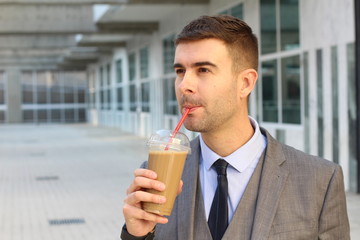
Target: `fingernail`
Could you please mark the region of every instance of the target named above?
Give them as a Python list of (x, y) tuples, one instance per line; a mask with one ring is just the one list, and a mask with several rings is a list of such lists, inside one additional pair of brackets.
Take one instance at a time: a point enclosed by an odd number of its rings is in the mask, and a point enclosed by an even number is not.
[(164, 196), (160, 196), (162, 197), (159, 197), (159, 203), (165, 203), (166, 202), (166, 198)]
[(160, 191), (165, 190), (165, 184), (161, 183), (159, 183), (158, 186), (159, 190), (162, 190)]

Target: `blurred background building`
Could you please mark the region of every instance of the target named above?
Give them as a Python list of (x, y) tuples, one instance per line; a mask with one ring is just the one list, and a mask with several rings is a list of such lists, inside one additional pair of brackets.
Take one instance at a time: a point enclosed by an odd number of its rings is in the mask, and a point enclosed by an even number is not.
[[(356, 117), (355, 50), (355, 12), (354, 0), (141, 0), (0, 0), (0, 123), (43, 123), (88, 122), (95, 125), (111, 126), (145, 137), (155, 130), (162, 128), (174, 128), (179, 118), (174, 90), (174, 75), (173, 67), (174, 48), (173, 39), (186, 23), (199, 16), (207, 14), (230, 14), (245, 20), (253, 29), (259, 39), (260, 50), (259, 80), (250, 102), (250, 113), (279, 140), (311, 154), (320, 156), (340, 164), (344, 171), (346, 190), (357, 191), (359, 183), (357, 157)], [(187, 132), (189, 136), (195, 137), (194, 133)]]

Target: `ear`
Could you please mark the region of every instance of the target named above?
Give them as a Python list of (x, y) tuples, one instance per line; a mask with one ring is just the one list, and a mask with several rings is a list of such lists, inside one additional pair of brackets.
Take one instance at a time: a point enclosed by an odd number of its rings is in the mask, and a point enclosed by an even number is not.
[(242, 99), (246, 99), (250, 94), (254, 88), (257, 80), (258, 78), (258, 74), (256, 70), (254, 69), (246, 69), (239, 73), (239, 92), (240, 96)]

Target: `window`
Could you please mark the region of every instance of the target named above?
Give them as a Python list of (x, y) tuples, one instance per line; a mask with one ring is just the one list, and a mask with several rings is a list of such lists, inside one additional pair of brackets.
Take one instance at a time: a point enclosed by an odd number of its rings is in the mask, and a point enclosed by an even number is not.
[(323, 105), (323, 64), (322, 51), (323, 50), (319, 49), (316, 51), (316, 55), (317, 83), (317, 117), (318, 127), (317, 125), (318, 131), (318, 156), (323, 157), (324, 153), (324, 126)]
[(62, 120), (61, 114), (61, 110), (59, 109), (52, 109), (51, 112), (51, 121), (54, 122), (61, 122)]
[(5, 111), (0, 111), (0, 122), (3, 123), (5, 122), (5, 116), (6, 118), (5, 114)]
[(120, 59), (121, 60), (117, 60), (116, 63), (116, 77), (117, 83), (121, 83), (123, 82), (122, 77), (122, 60)]
[[(300, 94), (300, 59), (298, 55), (284, 58), (278, 60), (263, 61), (261, 65), (262, 75), (262, 85), (263, 121), (268, 122), (275, 122), (295, 124), (299, 124), (301, 121), (301, 114), (300, 107), (301, 109)], [(280, 73), (278, 70), (278, 61), (281, 65)], [(282, 89), (279, 95), (279, 89)]]
[(21, 73), (22, 92), (22, 103), (25, 104), (33, 104), (34, 102), (34, 90), (33, 77), (32, 72), (29, 71), (25, 71)]
[[(262, 91), (262, 120), (266, 122), (293, 124), (301, 124), (301, 107), (300, 60), (299, 37), (299, 8), (298, 0), (260, 0), (261, 32), (261, 71), (262, 75), (261, 79)], [(289, 55), (287, 51), (294, 50), (298, 50)]]
[(170, 114), (174, 115), (178, 114), (178, 106), (175, 93), (175, 85), (174, 87), (175, 82), (175, 78), (174, 77), (170, 77), (168, 78), (164, 78), (163, 81), (163, 86), (164, 106), (164, 111), (166, 114)]
[(50, 88), (50, 102), (53, 104), (57, 104), (62, 103), (62, 94), (63, 94), (62, 90), (63, 88), (61, 80), (59, 74), (54, 74), (52, 78), (52, 80), (51, 84), (49, 88)]
[(73, 109), (65, 109), (65, 122), (75, 122), (75, 110)]
[(26, 122), (34, 122), (35, 118), (34, 120), (34, 110), (23, 110), (23, 121)]
[(1, 72), (0, 70), (0, 104), (5, 104), (5, 87), (4, 72)]
[(173, 65), (175, 53), (175, 48), (174, 41), (175, 35), (171, 35), (163, 40), (163, 62), (164, 72), (165, 74), (169, 73), (173, 73), (174, 69), (173, 70)]
[(117, 90), (117, 108), (118, 110), (122, 110), (124, 109), (123, 106), (123, 89), (122, 87), (118, 87)]
[(37, 72), (37, 79), (36, 84), (37, 92), (36, 97), (37, 95), (37, 103), (40, 104), (46, 104), (47, 102), (47, 73), (45, 72)]
[(107, 64), (106, 67), (106, 73), (107, 85), (110, 86), (111, 84), (111, 64)]
[(130, 111), (135, 112), (137, 109), (137, 103), (136, 86), (133, 84), (129, 86), (130, 99), (129, 103), (130, 101)]
[(280, 51), (284, 51), (299, 48), (299, 5), (298, 0), (261, 0), (260, 14), (261, 18), (261, 53), (263, 54), (272, 53)]
[(300, 102), (300, 60), (299, 56), (294, 56), (290, 57), (284, 58), (282, 60), (282, 78), (281, 76), (282, 81), (281, 86), (282, 84), (282, 111), (283, 123), (287, 123), (300, 124), (301, 120), (300, 107), (301, 107)]
[(174, 73), (173, 64), (175, 53), (175, 48), (174, 41), (175, 35), (171, 35), (163, 40), (163, 60), (164, 72), (165, 76), (162, 80), (163, 84), (164, 111), (166, 115), (167, 114), (176, 115), (178, 112), (178, 108), (175, 94), (175, 90), (174, 86), (175, 82), (175, 77)]
[(276, 60), (272, 60), (270, 61), (266, 61), (261, 64), (262, 72), (262, 83), (263, 105), (263, 121), (270, 122), (278, 122), (278, 96), (277, 85), (278, 87), (277, 81), (278, 77), (277, 76), (277, 67)]
[(144, 112), (150, 112), (150, 82), (146, 82), (141, 84), (141, 111)]
[(124, 102), (123, 95), (123, 78), (122, 73), (123, 75), (122, 60), (120, 59), (116, 61), (116, 72), (117, 92), (117, 110), (124, 110), (124, 105), (123, 107)]
[(223, 11), (218, 14), (224, 14), (233, 16), (239, 18), (239, 19), (243, 19), (243, 4), (238, 4), (233, 7), (229, 9)]
[(338, 105), (339, 98), (339, 94), (338, 90), (339, 86), (338, 81), (338, 65), (339, 67), (338, 60), (337, 48), (338, 47), (334, 46), (331, 49), (331, 65), (332, 91), (332, 115), (333, 139), (332, 143), (333, 147), (333, 156), (332, 158), (335, 163), (339, 163), (339, 147), (340, 143), (339, 140), (340, 136), (339, 127), (339, 103)]
[(149, 63), (148, 48), (142, 48), (140, 51), (140, 78), (147, 78), (149, 75)]
[(136, 64), (135, 53), (131, 53), (129, 56), (129, 79), (130, 81), (134, 81), (135, 80), (136, 72)]
[(280, 3), (280, 38), (281, 50), (289, 50), (299, 48), (299, 7), (298, 0), (281, 0)]
[(37, 122), (46, 122), (48, 121), (47, 114), (47, 110), (45, 109), (41, 109), (36, 111), (37, 113)]

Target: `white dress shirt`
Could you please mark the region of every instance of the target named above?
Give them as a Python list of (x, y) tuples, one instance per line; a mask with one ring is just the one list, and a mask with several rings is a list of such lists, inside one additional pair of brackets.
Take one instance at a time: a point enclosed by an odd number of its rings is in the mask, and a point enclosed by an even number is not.
[(205, 206), (205, 211), (207, 219), (209, 215), (213, 199), (217, 186), (217, 175), (216, 170), (211, 167), (214, 162), (220, 158), (226, 160), (229, 164), (227, 170), (228, 186), (229, 200), (228, 198), (229, 221), (230, 222), (237, 207), (241, 199), (251, 177), (267, 144), (266, 137), (261, 134), (258, 123), (254, 119), (249, 116), (250, 120), (255, 132), (251, 139), (245, 144), (227, 157), (221, 157), (210, 149), (208, 147), (204, 142), (200, 134), (200, 144), (201, 150), (199, 171), (203, 197)]

